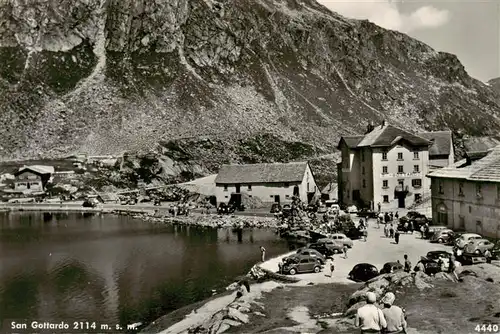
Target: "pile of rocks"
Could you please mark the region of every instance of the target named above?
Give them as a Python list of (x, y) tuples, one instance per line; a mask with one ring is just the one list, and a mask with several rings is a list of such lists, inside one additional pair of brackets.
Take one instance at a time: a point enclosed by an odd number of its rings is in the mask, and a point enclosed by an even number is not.
[(212, 216), (194, 215), (188, 216), (166, 217), (153, 216), (145, 214), (140, 215), (135, 215), (134, 217), (155, 223), (174, 224), (196, 226), (214, 228), (276, 228), (280, 222), (277, 219), (268, 217), (258, 217), (232, 216)]

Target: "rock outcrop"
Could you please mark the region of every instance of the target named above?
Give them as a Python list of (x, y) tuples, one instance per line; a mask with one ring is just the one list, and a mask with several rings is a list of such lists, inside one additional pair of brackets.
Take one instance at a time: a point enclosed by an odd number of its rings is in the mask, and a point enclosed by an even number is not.
[[(470, 77), (455, 55), (435, 51), (428, 46), (401, 33), (383, 29), (367, 21), (351, 20), (331, 12), (312, 0), (229, 1), (225, 0), (118, 0), (32, 1), (9, 0), (0, 2), (0, 113), (4, 126), (0, 128), (0, 159), (63, 155), (75, 152), (95, 154), (119, 154), (125, 151), (165, 151), (165, 168), (193, 173), (213, 171), (214, 167), (205, 165), (208, 160), (215, 165), (232, 160), (249, 162), (263, 160), (285, 160), (317, 156), (332, 151), (339, 136), (363, 131), (367, 121), (386, 121), (411, 130), (450, 128), (454, 131), (477, 135), (497, 134), (500, 129), (500, 97), (490, 87)], [(192, 147), (188, 153), (178, 149), (186, 146)]]

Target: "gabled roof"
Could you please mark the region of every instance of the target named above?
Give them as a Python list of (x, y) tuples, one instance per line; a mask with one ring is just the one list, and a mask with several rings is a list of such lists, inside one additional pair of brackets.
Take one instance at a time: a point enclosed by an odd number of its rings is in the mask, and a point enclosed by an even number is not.
[[(377, 126), (370, 132), (363, 136), (358, 136), (342, 137), (341, 141), (345, 140), (347, 144), (350, 148), (359, 147), (389, 147), (394, 145), (401, 140), (407, 141), (410, 145), (417, 146), (428, 146), (432, 143), (430, 141), (417, 135), (412, 134), (399, 128), (387, 124), (385, 125)], [(357, 141), (356, 147), (353, 145)], [(353, 147), (349, 146), (350, 143)], [(358, 139), (361, 137), (361, 140)]]
[(215, 181), (216, 184), (233, 184), (266, 183), (289, 182), (302, 182), (308, 163), (306, 162), (293, 162), (289, 163), (266, 163), (258, 164), (236, 165), (223, 165), (220, 169)]
[(333, 182), (331, 182), (322, 189), (321, 193), (324, 194), (336, 193), (338, 190), (338, 184)]
[(45, 174), (52, 174), (56, 171), (55, 170), (53, 166), (35, 165), (33, 165), (29, 166), (24, 166), (19, 169), (14, 175), (18, 175), (26, 171), (30, 171), (35, 173), (38, 174), (44, 175)]
[(458, 167), (461, 162), (463, 165), (463, 161), (455, 163), (454, 165), (440, 169), (427, 175), (430, 177), (455, 178), (473, 181), (500, 182), (500, 145), (498, 145), (489, 152), (484, 158), (480, 159), (465, 167)]
[(487, 153), (489, 149), (493, 148), (500, 144), (500, 141), (494, 138), (490, 137), (472, 137), (464, 140), (464, 146), (466, 151), (468, 155), (473, 155), (479, 153)]
[(339, 143), (339, 147), (343, 139), (344, 143), (345, 142), (348, 148), (355, 148), (364, 137), (365, 136), (359, 135), (361, 136), (348, 136), (342, 137)]
[(448, 130), (449, 131), (442, 131), (426, 132), (418, 133), (419, 136), (433, 142), (429, 149), (429, 157), (436, 156), (445, 155), (449, 155), (451, 150), (452, 140), (452, 132)]

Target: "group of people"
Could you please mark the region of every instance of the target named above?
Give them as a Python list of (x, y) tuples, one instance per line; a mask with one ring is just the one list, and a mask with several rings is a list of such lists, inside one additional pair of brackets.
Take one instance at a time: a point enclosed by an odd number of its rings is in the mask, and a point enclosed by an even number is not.
[(374, 292), (367, 292), (366, 297), (367, 304), (358, 309), (355, 319), (355, 326), (361, 330), (361, 333), (407, 333), (407, 317), (404, 309), (394, 304), (396, 298), (393, 292), (387, 292), (380, 301), (381, 307), (380, 309), (376, 304), (378, 298)]

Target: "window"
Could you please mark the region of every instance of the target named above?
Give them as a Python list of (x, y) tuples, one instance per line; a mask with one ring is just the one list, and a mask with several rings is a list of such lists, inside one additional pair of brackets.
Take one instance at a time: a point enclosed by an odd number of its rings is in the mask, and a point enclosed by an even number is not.
[(389, 196), (388, 195), (384, 195), (383, 197), (383, 201), (384, 203), (388, 203), (389, 201)]
[(251, 191), (252, 189), (252, 185), (248, 185), (248, 191)]
[[(285, 195), (285, 198), (290, 198), (290, 195)], [(250, 197), (251, 197), (251, 196), (250, 195)]]
[(469, 212), (470, 214), (472, 210), (470, 204), (469, 207)]
[(364, 152), (365, 151), (361, 150), (361, 161), (364, 162), (365, 161), (365, 157)]
[(364, 176), (365, 172), (365, 168), (363, 165), (362, 169), (362, 173)]
[(443, 182), (441, 181), (439, 181), (439, 185), (437, 186), (439, 186), (438, 190), (439, 194), (444, 194), (443, 186)]
[(459, 216), (459, 228), (461, 229), (465, 229), (465, 220), (464, 216)]
[(284, 183), (284, 187), (287, 188), (289, 187), (289, 183)]
[(249, 198), (252, 198), (252, 195), (248, 195)]
[(399, 152), (397, 156), (397, 160), (403, 160), (403, 153), (401, 152)]
[(228, 191), (228, 185), (224, 185), (224, 191)]
[(481, 184), (477, 183), (479, 184), (476, 184), (476, 195), (478, 198), (482, 198), (482, 189)]
[(402, 165), (398, 165), (398, 173), (404, 173), (404, 166)]
[(500, 201), (500, 185), (497, 185), (497, 199), (499, 199)]
[(388, 159), (387, 154), (387, 152), (382, 152), (382, 160), (387, 160)]
[(274, 195), (270, 195), (270, 198), (274, 198)]
[(414, 202), (416, 203), (420, 203), (422, 199), (421, 194), (417, 193), (415, 193), (414, 196)]
[(420, 179), (413, 179), (412, 182), (412, 186), (415, 188), (420, 188), (422, 185), (422, 180)]
[(413, 152), (413, 153), (415, 161), (416, 160), (420, 159), (419, 158), (419, 153), (420, 152), (417, 151)]
[(419, 173), (420, 172), (419, 165), (414, 165), (414, 173)]
[(388, 188), (388, 180), (383, 180), (383, 186), (384, 190), (386, 188)]
[(464, 196), (463, 190), (463, 186), (464, 186), (463, 182), (460, 182), (459, 185), (459, 191), (458, 196)]
[(366, 188), (366, 180), (364, 179), (363, 178), (362, 183), (363, 188)]
[(226, 198), (228, 198), (227, 194), (225, 197)]
[(382, 173), (384, 174), (388, 174), (388, 166), (383, 166), (382, 169)]

